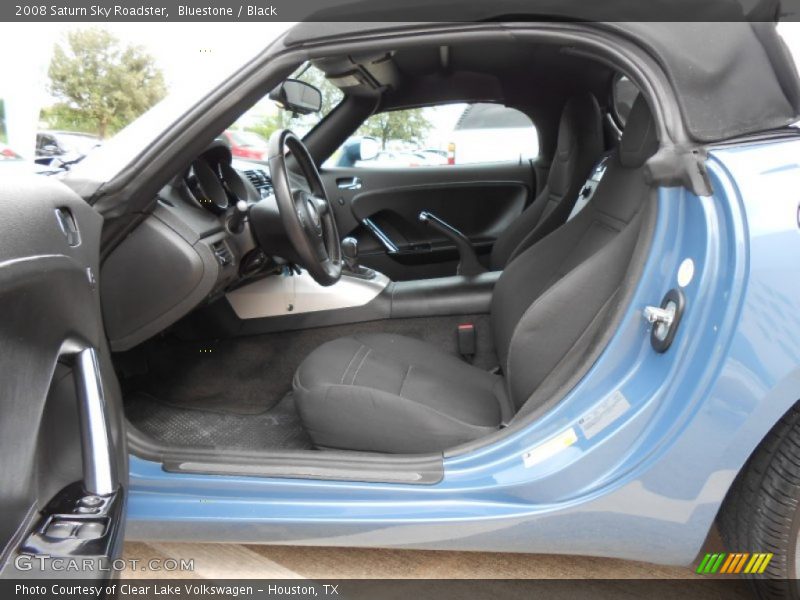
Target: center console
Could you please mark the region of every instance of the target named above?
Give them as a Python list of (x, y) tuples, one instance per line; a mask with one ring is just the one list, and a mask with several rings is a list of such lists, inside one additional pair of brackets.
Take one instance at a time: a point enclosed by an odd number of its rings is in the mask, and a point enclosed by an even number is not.
[(347, 248), (347, 257), (341, 278), (336, 284), (326, 287), (318, 285), (304, 269), (298, 272), (287, 267), (279, 274), (258, 280), (228, 292), (221, 300), (203, 310), (205, 323), (216, 321), (226, 335), (265, 333), (284, 330), (301, 329), (385, 319), (456, 315), (488, 314), (493, 290), (501, 272), (487, 272), (470, 276), (462, 275), (422, 280), (394, 282), (381, 273), (365, 269), (358, 264), (357, 247)]

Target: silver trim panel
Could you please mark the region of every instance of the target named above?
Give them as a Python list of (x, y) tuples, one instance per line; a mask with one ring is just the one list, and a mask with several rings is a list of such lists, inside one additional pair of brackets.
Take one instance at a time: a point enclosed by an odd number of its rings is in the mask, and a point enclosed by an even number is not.
[(299, 314), (328, 310), (335, 310), (366, 305), (380, 294), (391, 281), (384, 275), (378, 272), (374, 279), (368, 280), (343, 274), (336, 284), (325, 287), (318, 284), (304, 269), (297, 275), (289, 272), (261, 279), (227, 293), (226, 297), (237, 316), (241, 319), (252, 319)]
[(118, 484), (115, 455), (111, 438), (105, 399), (97, 354), (94, 348), (88, 348), (79, 352), (76, 356), (74, 368), (79, 407), (79, 413), (82, 443), (84, 486), (87, 492), (100, 496), (109, 496), (117, 490)]
[(391, 253), (398, 253), (398, 247), (391, 240), (386, 233), (382, 230), (369, 218), (363, 218), (362, 223), (383, 245), (386, 250)]

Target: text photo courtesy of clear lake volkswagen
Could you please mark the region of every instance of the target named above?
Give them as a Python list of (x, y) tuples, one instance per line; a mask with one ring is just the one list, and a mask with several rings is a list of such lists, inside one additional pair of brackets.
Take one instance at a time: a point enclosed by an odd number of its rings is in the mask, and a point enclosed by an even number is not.
[(66, 1), (0, 5), (0, 549), (0, 597), (91, 598), (421, 598), (800, 598), (800, 23), (798, 0), (562, 0), (431, 0), (310, 0), (179, 4), (176, 0), (104, 4)]

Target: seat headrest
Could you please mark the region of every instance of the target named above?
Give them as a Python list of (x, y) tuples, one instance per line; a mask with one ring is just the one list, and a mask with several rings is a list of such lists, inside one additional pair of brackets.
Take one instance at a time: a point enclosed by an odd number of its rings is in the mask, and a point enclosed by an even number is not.
[(650, 110), (643, 95), (639, 94), (636, 99), (627, 120), (620, 143), (619, 152), (619, 161), (622, 166), (628, 168), (639, 168), (658, 150), (658, 141), (655, 123)]
[[(548, 181), (550, 190), (558, 194), (565, 194), (576, 177), (575, 169), (588, 172), (591, 166), (602, 153), (603, 145), (601, 114), (597, 101), (591, 93), (581, 93), (570, 97), (565, 104), (560, 117), (556, 150)], [(588, 160), (590, 167), (582, 165)], [(587, 173), (580, 172), (580, 178)]]

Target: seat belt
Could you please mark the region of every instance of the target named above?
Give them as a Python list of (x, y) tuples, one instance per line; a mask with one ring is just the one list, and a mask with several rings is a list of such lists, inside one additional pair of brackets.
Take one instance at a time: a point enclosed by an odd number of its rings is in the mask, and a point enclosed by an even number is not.
[(476, 352), (476, 336), (475, 325), (472, 323), (462, 323), (457, 326), (457, 344), (459, 354), (469, 363), (473, 362)]

